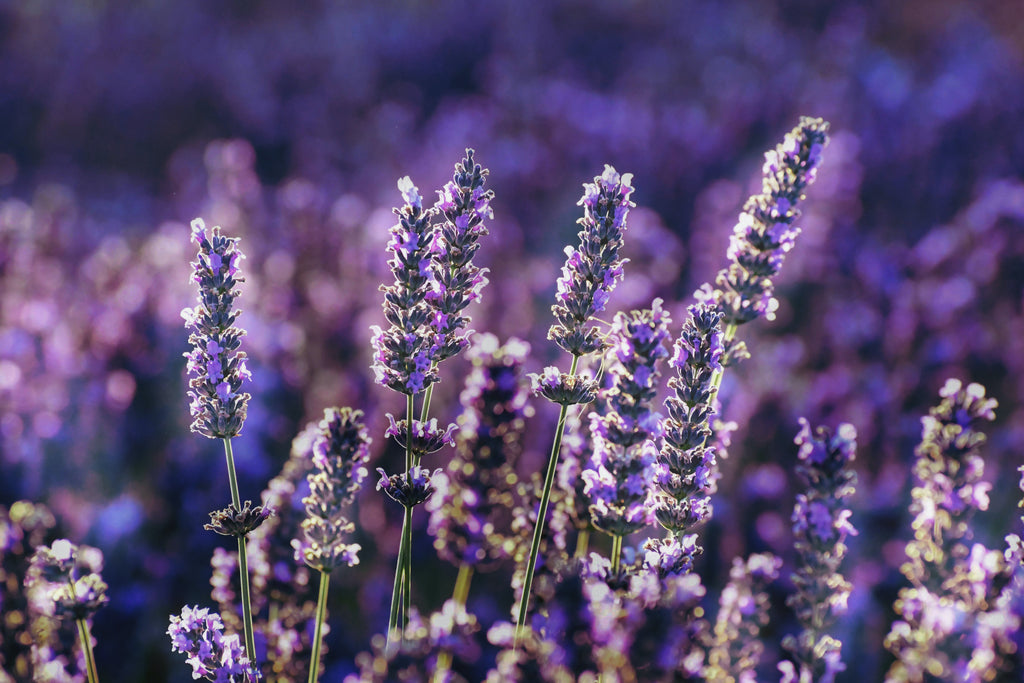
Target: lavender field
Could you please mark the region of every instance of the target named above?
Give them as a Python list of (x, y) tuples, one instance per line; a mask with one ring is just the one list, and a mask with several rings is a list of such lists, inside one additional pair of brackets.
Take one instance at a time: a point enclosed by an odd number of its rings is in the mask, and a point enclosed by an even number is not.
[(1024, 91), (1024, 15), (1017, 0), (686, 2), (590, 0), (307, 2), (24, 2), (0, 2), (0, 681), (556, 681), (1020, 681), (1024, 675), (1024, 489)]

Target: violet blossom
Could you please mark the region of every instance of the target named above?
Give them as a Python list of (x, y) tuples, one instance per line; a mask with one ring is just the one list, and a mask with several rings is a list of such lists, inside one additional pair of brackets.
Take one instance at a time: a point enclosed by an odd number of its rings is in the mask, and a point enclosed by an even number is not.
[(251, 666), (237, 634), (226, 635), (219, 615), (206, 608), (184, 606), (180, 615), (172, 615), (167, 632), (171, 639), (172, 651), (186, 654), (187, 662), (192, 666), (194, 679), (202, 678), (217, 683), (253, 683), (261, 678), (260, 673)]

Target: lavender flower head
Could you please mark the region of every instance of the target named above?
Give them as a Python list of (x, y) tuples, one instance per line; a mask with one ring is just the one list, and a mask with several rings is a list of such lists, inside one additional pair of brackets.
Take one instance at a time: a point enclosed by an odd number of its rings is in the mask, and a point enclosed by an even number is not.
[(90, 546), (73, 544), (66, 539), (58, 539), (49, 546), (38, 546), (32, 558), (30, 569), (26, 577), (26, 587), (37, 589), (42, 588), (42, 601), (40, 605), (44, 613), (59, 618), (78, 620), (91, 618), (100, 608), (110, 602), (106, 593), (108, 586), (100, 577), (103, 561), (102, 552)]
[(939, 678), (948, 677), (968, 681), (984, 681), (988, 672), (995, 671), (1015, 647), (1011, 637), (1021, 624), (1010, 600), (1001, 599), (998, 589), (1011, 578), (1002, 553), (976, 543), (968, 545), (973, 535), (970, 523), (976, 511), (988, 508), (988, 484), (981, 481), (984, 465), (979, 451), (986, 438), (977, 428), (984, 421), (993, 421), (996, 401), (985, 396), (985, 389), (979, 384), (964, 385), (958, 380), (950, 378), (940, 392), (942, 401), (922, 419), (922, 439), (916, 451), (915, 482), (910, 509), (914, 516), (914, 539), (906, 545), (907, 562), (900, 568), (912, 585), (901, 590), (894, 607), (899, 618), (893, 625), (884, 645), (898, 657), (888, 673), (887, 681), (920, 681), (926, 674)]
[(456, 165), (454, 176), (438, 193), (439, 198), (434, 208), (444, 219), (437, 229), (430, 280), (431, 290), (425, 295), (433, 310), (431, 326), (437, 351), (436, 360), (440, 361), (455, 355), (467, 347), (469, 331), (465, 329), (470, 320), (463, 312), (469, 304), (480, 299), (481, 290), (487, 284), (486, 269), (480, 269), (471, 262), (479, 246), (478, 239), (488, 232), (483, 220), (494, 218), (490, 203), (493, 199), (493, 191), (483, 189), (489, 171), (474, 162), (474, 150), (466, 149), (466, 158)]
[(358, 563), (359, 544), (346, 544), (343, 539), (354, 530), (354, 525), (349, 519), (349, 507), (367, 475), (365, 464), (368, 460), (371, 440), (362, 421), (363, 412), (346, 408), (326, 408), (312, 451), (313, 469), (307, 477), (311, 493), (303, 499), (307, 517), (302, 523), (304, 540), (292, 542), (296, 549), (296, 560), (300, 559), (313, 568), (327, 573), (342, 564), (352, 566)]
[(375, 489), (383, 490), (386, 495), (397, 503), (410, 508), (425, 502), (436, 491), (431, 480), (441, 474), (442, 470), (438, 468), (433, 471), (415, 465), (407, 472), (388, 476), (382, 468), (376, 468), (380, 478)]
[[(720, 370), (723, 351), (723, 338), (721, 330), (721, 315), (712, 304), (698, 303), (690, 306), (689, 315), (675, 344), (670, 365), (676, 372), (667, 385), (674, 392), (664, 401), (667, 415), (662, 422), (663, 441), (658, 458), (657, 491), (655, 514), (660, 524), (675, 535), (684, 534), (711, 515), (710, 498), (717, 472), (714, 447), (706, 445), (711, 432), (710, 421), (713, 415), (714, 386), (712, 380), (715, 372)], [(700, 552), (700, 546), (687, 542), (679, 545)], [(658, 552), (661, 541), (650, 541), (649, 549)], [(680, 558), (680, 567), (688, 566), (688, 559)]]
[(246, 353), (239, 350), (241, 337), (246, 333), (234, 323), (241, 311), (233, 308), (234, 301), (239, 295), (237, 284), (244, 281), (240, 276), (240, 263), (244, 256), (237, 246), (238, 238), (222, 237), (219, 225), (207, 230), (202, 218), (192, 221), (191, 239), (199, 245), (198, 259), (193, 263), (193, 280), (199, 287), (197, 307), (183, 309), (182, 314), (187, 328), (192, 330), (188, 340), (194, 349), (186, 354), (188, 371), (192, 376), (189, 383), (190, 409), (193, 420), (191, 429), (210, 438), (232, 438), (241, 431), (246, 415), (250, 394), (241, 391), (243, 382), (251, 380), (251, 376), (246, 366)]
[(528, 375), (531, 380), (533, 393), (542, 396), (551, 402), (566, 406), (589, 403), (597, 396), (598, 387), (596, 381), (584, 375), (563, 373), (554, 366), (546, 366), (542, 373), (532, 373)]
[(821, 119), (802, 117), (799, 123), (776, 148), (765, 153), (764, 174), (761, 193), (748, 199), (731, 238), (728, 254), (731, 264), (717, 274), (715, 289), (706, 283), (696, 294), (699, 300), (713, 302), (721, 310), (725, 327), (737, 325), (762, 317), (772, 321), (779, 302), (773, 297), (773, 278), (778, 274), (786, 253), (792, 248), (800, 230), (792, 225), (800, 214), (797, 205), (804, 197), (804, 190), (815, 179), (823, 150), (828, 142), (828, 123)]
[(435, 231), (431, 224), (433, 210), (424, 210), (418, 190), (407, 176), (397, 182), (405, 204), (393, 210), (400, 220), (392, 228), (387, 250), (393, 255), (389, 263), (395, 278), (395, 284), (381, 287), (384, 297), (383, 311), (390, 328), (383, 330), (377, 326), (371, 326), (374, 352), (373, 369), (377, 383), (405, 394), (418, 394), (438, 379), (433, 364), (438, 358), (439, 349), (435, 346), (431, 322), (435, 315), (427, 299), (435, 239)]
[(852, 425), (844, 423), (834, 433), (821, 426), (813, 434), (807, 419), (800, 418), (801, 429), (794, 442), (799, 446), (797, 472), (808, 490), (798, 495), (792, 518), (796, 550), (801, 562), (793, 577), (796, 590), (787, 600), (803, 628), (797, 636), (786, 636), (782, 645), (793, 654), (794, 661), (780, 665), (784, 680), (800, 681), (808, 676), (815, 681), (828, 681), (845, 668), (840, 659), (842, 643), (826, 632), (845, 611), (852, 586), (838, 570), (847, 551), (845, 537), (858, 533), (849, 521), (851, 512), (845, 500), (854, 493), (857, 477), (851, 466), (855, 456), (857, 433)]
[(185, 653), (188, 663), (192, 666), (194, 679), (202, 678), (217, 683), (252, 683), (260, 679), (260, 673), (252, 668), (237, 634), (225, 635), (223, 624), (219, 615), (203, 608), (185, 606), (180, 615), (172, 615), (167, 632), (171, 639), (173, 652)]
[[(457, 428), (456, 424), (450, 424), (443, 431), (439, 426), (435, 417), (426, 422), (414, 419), (412, 423), (412, 429), (411, 450), (416, 463), (424, 455), (436, 452), (446, 446), (454, 445), (454, 434)], [(409, 426), (406, 420), (397, 421), (391, 413), (386, 415), (390, 424), (384, 435), (394, 437), (397, 443), (404, 449), (408, 446), (409, 438), (407, 433)]]
[(586, 326), (589, 320), (604, 310), (617, 281), (623, 277), (623, 266), (626, 261), (619, 256), (629, 209), (635, 205), (628, 199), (634, 188), (630, 185), (633, 174), (618, 174), (612, 166), (606, 165), (603, 174), (595, 178), (593, 183), (584, 183), (584, 194), (578, 204), (584, 206), (584, 215), (578, 222), (582, 227), (579, 248), (566, 247), (565, 252), (568, 257), (557, 283), (556, 303), (552, 308), (556, 321), (547, 335), (562, 348), (576, 356), (587, 354), (602, 348), (601, 335), (595, 328)]

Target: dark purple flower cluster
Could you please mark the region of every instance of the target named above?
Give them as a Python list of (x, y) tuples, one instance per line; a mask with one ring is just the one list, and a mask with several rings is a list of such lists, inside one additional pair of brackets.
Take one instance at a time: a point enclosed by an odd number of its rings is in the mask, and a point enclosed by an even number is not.
[(480, 269), (471, 262), (479, 246), (478, 239), (488, 232), (483, 220), (494, 218), (490, 203), (493, 198), (493, 191), (484, 189), (485, 180), (489, 172), (474, 161), (474, 151), (467, 148), (465, 158), (456, 165), (453, 178), (438, 192), (439, 198), (434, 208), (445, 219), (437, 226), (430, 282), (431, 289), (426, 296), (435, 311), (431, 324), (437, 348), (437, 362), (456, 355), (469, 345), (465, 328), (470, 320), (463, 312), (469, 304), (480, 299), (481, 290), (487, 284), (486, 269)]
[(432, 471), (415, 464), (408, 472), (388, 476), (382, 468), (376, 468), (380, 478), (376, 486), (376, 490), (383, 490), (388, 497), (407, 508), (411, 508), (424, 502), (431, 497), (435, 491), (432, 480), (443, 471), (439, 468)]
[(192, 667), (194, 679), (204, 678), (215, 683), (254, 683), (260, 679), (260, 674), (252, 668), (237, 634), (225, 635), (223, 624), (218, 613), (211, 613), (209, 609), (185, 606), (180, 615), (171, 615), (167, 632), (172, 641), (172, 651), (184, 654)]
[(624, 259), (619, 256), (628, 213), (633, 204), (628, 198), (634, 189), (631, 185), (632, 174), (618, 174), (611, 165), (606, 165), (603, 174), (595, 178), (593, 183), (584, 183), (584, 194), (579, 203), (584, 209), (584, 215), (578, 222), (582, 227), (579, 233), (580, 245), (578, 249), (566, 246), (567, 259), (557, 284), (556, 304), (551, 308), (557, 321), (549, 330), (548, 337), (574, 356), (586, 355), (603, 347), (600, 332), (587, 325), (593, 316), (603, 311), (616, 284), (623, 276)]
[(800, 215), (797, 205), (804, 197), (804, 190), (815, 179), (824, 148), (828, 141), (828, 123), (818, 118), (803, 117), (798, 124), (775, 149), (766, 153), (763, 168), (764, 175), (761, 194), (749, 197), (732, 235), (728, 252), (730, 266), (720, 271), (716, 279), (716, 290), (706, 283), (697, 293), (698, 299), (714, 302), (722, 312), (724, 326), (734, 326), (762, 317), (772, 321), (779, 303), (773, 296), (774, 285), (772, 279), (778, 274), (786, 253), (792, 249), (799, 232), (792, 224)]
[(307, 515), (302, 524), (303, 538), (295, 541), (296, 561), (303, 561), (312, 568), (328, 573), (341, 565), (353, 566), (358, 563), (359, 544), (348, 544), (343, 541), (355, 528), (349, 517), (349, 507), (367, 475), (365, 464), (369, 458), (369, 447), (371, 440), (362, 421), (362, 411), (345, 408), (327, 408), (318, 426), (319, 432), (312, 448), (313, 469), (308, 476), (310, 492), (303, 500)]
[(514, 337), (501, 346), (493, 334), (476, 335), (467, 353), (473, 365), (460, 398), (464, 410), (459, 419), (460, 429), (456, 436), (456, 452), (444, 472), (431, 479), (437, 491), (425, 504), (430, 517), (428, 530), (441, 557), (458, 566), (486, 567), (511, 557), (516, 545), (512, 529), (512, 511), (518, 501), (518, 477), (514, 467), (522, 447), (526, 418), (530, 413), (522, 371), (530, 346)]
[(384, 313), (390, 326), (386, 331), (374, 325), (372, 343), (375, 351), (373, 369), (378, 383), (405, 394), (418, 394), (438, 379), (434, 365), (438, 357), (438, 350), (434, 345), (430, 327), (433, 315), (427, 296), (434, 245), (434, 229), (432, 225), (432, 211), (423, 209), (422, 197), (407, 175), (397, 182), (405, 204), (394, 210), (400, 221), (391, 228), (392, 237), (386, 249), (394, 255), (389, 263), (396, 284), (380, 287), (385, 296)]
[[(712, 377), (722, 369), (723, 341), (720, 312), (707, 302), (690, 306), (689, 315), (675, 344), (670, 364), (676, 373), (667, 383), (674, 393), (664, 401), (667, 414), (662, 423), (663, 440), (658, 459), (657, 488), (655, 512), (658, 522), (674, 536), (683, 536), (711, 515), (709, 495), (716, 472), (714, 447), (707, 445), (713, 411), (712, 404), (716, 391)], [(646, 548), (653, 552), (652, 561), (665, 570), (672, 572), (686, 571), (692, 561), (692, 552), (700, 553), (700, 546), (691, 540), (683, 539), (673, 542), (651, 539)], [(669, 552), (685, 553), (669, 561)]]
[(198, 259), (193, 263), (193, 280), (199, 287), (198, 306), (181, 311), (187, 327), (192, 330), (189, 340), (194, 349), (186, 354), (188, 371), (192, 376), (189, 383), (190, 409), (193, 418), (192, 430), (211, 438), (232, 438), (241, 431), (251, 395), (241, 390), (243, 382), (252, 379), (246, 365), (246, 353), (239, 350), (241, 337), (246, 333), (234, 323), (242, 311), (232, 308), (239, 293), (237, 285), (244, 280), (240, 276), (240, 263), (244, 256), (237, 246), (238, 238), (223, 237), (219, 225), (207, 230), (202, 218), (192, 221), (191, 239), (199, 245)]
[(855, 457), (857, 433), (852, 424), (840, 424), (835, 433), (821, 426), (812, 434), (809, 422), (801, 417), (801, 429), (794, 442), (799, 446), (797, 473), (807, 488), (805, 493), (798, 494), (792, 518), (795, 547), (801, 563), (792, 577), (796, 590), (786, 601), (795, 612), (803, 630), (796, 636), (787, 636), (782, 645), (793, 654), (794, 661), (780, 664), (783, 680), (794, 683), (810, 676), (813, 681), (832, 681), (837, 673), (845, 668), (841, 661), (841, 642), (827, 632), (837, 619), (845, 613), (852, 586), (838, 570), (846, 554), (846, 537), (858, 533), (849, 520), (851, 513), (845, 500), (854, 494), (857, 477), (851, 466)]
[(595, 380), (584, 375), (564, 373), (560, 372), (556, 366), (547, 366), (542, 373), (529, 373), (533, 393), (542, 396), (551, 402), (565, 406), (590, 403), (597, 396), (598, 386)]
[(415, 463), (425, 455), (436, 452), (446, 446), (452, 446), (455, 442), (454, 437), (457, 427), (454, 423), (441, 430), (435, 417), (428, 421), (412, 420), (412, 433), (411, 446), (407, 433), (409, 426), (407, 420), (397, 421), (391, 413), (386, 415), (390, 424), (385, 433), (385, 437), (394, 437), (395, 441), (404, 449), (410, 447)]
[(756, 680), (754, 675), (765, 647), (759, 638), (762, 629), (768, 624), (770, 601), (765, 590), (768, 584), (776, 580), (783, 562), (772, 554), (752, 554), (746, 561), (739, 558), (734, 558), (728, 581), (720, 596), (718, 612), (712, 634), (708, 634), (707, 659), (702, 675), (706, 681), (734, 681), (745, 683)]
[(907, 561), (901, 569), (912, 585), (901, 590), (895, 606), (898, 617), (884, 643), (897, 657), (886, 678), (893, 681), (918, 681), (927, 676), (980, 682), (999, 667), (1014, 647), (1010, 636), (1020, 625), (1008, 602), (999, 600), (999, 587), (1008, 580), (1003, 554), (977, 543), (969, 545), (973, 535), (970, 522), (976, 511), (987, 509), (989, 484), (982, 481), (984, 463), (979, 451), (987, 436), (978, 429), (982, 422), (994, 420), (995, 399), (986, 397), (984, 387), (950, 378), (939, 393), (943, 400), (922, 419), (922, 439), (916, 451), (912, 497), (914, 539), (906, 546)]

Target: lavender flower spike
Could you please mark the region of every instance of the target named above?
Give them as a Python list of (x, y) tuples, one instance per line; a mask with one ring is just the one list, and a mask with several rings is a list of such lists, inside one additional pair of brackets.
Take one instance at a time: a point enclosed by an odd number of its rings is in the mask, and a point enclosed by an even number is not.
[(368, 460), (371, 440), (362, 421), (363, 412), (346, 408), (327, 408), (318, 427), (318, 433), (313, 445), (313, 469), (307, 477), (311, 493), (303, 499), (307, 517), (302, 523), (304, 540), (294, 542), (297, 560), (301, 560), (311, 567), (326, 573), (341, 565), (353, 566), (358, 563), (359, 544), (345, 544), (344, 539), (355, 527), (350, 520), (348, 508), (368, 474), (365, 464)]
[(794, 441), (799, 447), (797, 472), (807, 487), (806, 493), (798, 495), (792, 518), (796, 549), (801, 563), (793, 576), (797, 591), (786, 600), (794, 610), (803, 630), (796, 636), (786, 636), (782, 645), (793, 654), (794, 661), (780, 663), (783, 681), (832, 681), (836, 673), (845, 669), (840, 659), (842, 642), (826, 633), (838, 617), (845, 613), (852, 586), (838, 571), (846, 552), (845, 537), (858, 533), (849, 522), (850, 511), (844, 501), (855, 491), (856, 475), (851, 468), (856, 448), (856, 429), (845, 422), (834, 432), (820, 426), (812, 435), (809, 422), (801, 417), (801, 430)]
[(186, 655), (188, 663), (192, 666), (194, 679), (202, 678), (219, 683), (255, 683), (261, 676), (250, 664), (237, 634), (224, 635), (222, 622), (218, 613), (211, 613), (208, 608), (189, 607), (185, 606), (180, 615), (172, 615), (167, 632), (172, 642), (172, 650)]
[(233, 308), (234, 300), (240, 294), (236, 284), (245, 281), (240, 276), (240, 263), (245, 257), (237, 247), (238, 238), (222, 237), (219, 225), (208, 231), (202, 219), (197, 218), (192, 223), (191, 239), (199, 245), (198, 259), (193, 263), (193, 280), (199, 285), (198, 306), (181, 311), (187, 328), (192, 330), (189, 340), (194, 349), (186, 354), (188, 371), (192, 376), (189, 383), (190, 409), (193, 420), (191, 429), (210, 438), (232, 438), (240, 432), (244, 422), (250, 395), (241, 390), (243, 382), (252, 379), (246, 365), (246, 353), (238, 350), (245, 331), (234, 324), (241, 311)]
[(391, 228), (392, 237), (386, 249), (394, 255), (388, 263), (396, 279), (393, 285), (380, 287), (384, 297), (383, 309), (389, 328), (384, 330), (372, 325), (374, 354), (373, 368), (377, 382), (398, 392), (413, 395), (421, 392), (437, 380), (434, 364), (438, 357), (431, 325), (434, 314), (426, 297), (428, 292), (435, 232), (431, 224), (434, 209), (424, 210), (418, 190), (407, 176), (397, 182), (405, 204), (394, 210), (400, 221)]
[(696, 294), (699, 299), (713, 302), (722, 311), (724, 327), (735, 326), (760, 317), (772, 320), (779, 303), (773, 296), (773, 279), (779, 272), (786, 253), (792, 248), (800, 230), (792, 225), (801, 213), (796, 207), (804, 197), (804, 190), (815, 179), (824, 148), (828, 142), (828, 123), (818, 118), (802, 117), (799, 123), (776, 148), (765, 153), (764, 175), (761, 193), (748, 198), (735, 228), (728, 248), (729, 267), (718, 272), (715, 289), (706, 283)]
[(599, 332), (587, 324), (591, 317), (603, 311), (616, 284), (623, 276), (623, 266), (626, 260), (619, 257), (629, 209), (635, 205), (628, 199), (634, 188), (630, 185), (633, 174), (618, 174), (612, 166), (606, 165), (603, 174), (595, 178), (593, 183), (584, 183), (584, 194), (578, 204), (584, 206), (584, 215), (578, 222), (582, 227), (579, 233), (580, 245), (578, 249), (566, 247), (567, 260), (557, 284), (556, 304), (551, 308), (557, 321), (550, 329), (547, 337), (575, 356), (584, 355), (600, 349), (602, 344)]
[(987, 509), (989, 484), (982, 481), (984, 466), (979, 450), (986, 438), (977, 428), (982, 421), (993, 421), (996, 401), (985, 396), (985, 389), (976, 383), (965, 386), (958, 380), (950, 378), (940, 392), (943, 400), (923, 419), (922, 440), (916, 451), (915, 480), (910, 510), (914, 515), (914, 539), (906, 545), (907, 561), (901, 569), (912, 585), (901, 590), (894, 607), (900, 618), (893, 625), (884, 645), (898, 657), (888, 673), (886, 681), (921, 681), (928, 677), (966, 681), (990, 680), (986, 675), (999, 669), (1005, 658), (1015, 649), (1011, 637), (1021, 624), (1009, 601), (1001, 600), (996, 587), (1007, 583), (1010, 577), (1002, 553), (976, 543), (968, 545), (972, 536), (971, 521), (976, 511)]
[(434, 258), (431, 268), (431, 291), (427, 293), (427, 299), (433, 309), (431, 324), (437, 350), (436, 361), (440, 361), (455, 355), (468, 346), (466, 326), (470, 319), (463, 313), (469, 304), (479, 299), (482, 288), (487, 284), (486, 269), (480, 269), (471, 262), (479, 247), (478, 238), (488, 233), (483, 220), (494, 218), (490, 203), (493, 199), (493, 191), (484, 189), (485, 179), (489, 172), (474, 161), (474, 150), (466, 149), (466, 158), (456, 165), (453, 178), (438, 192), (439, 198), (434, 208), (446, 219), (437, 227)]

